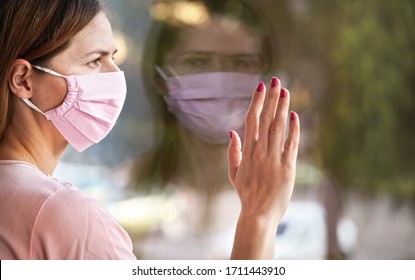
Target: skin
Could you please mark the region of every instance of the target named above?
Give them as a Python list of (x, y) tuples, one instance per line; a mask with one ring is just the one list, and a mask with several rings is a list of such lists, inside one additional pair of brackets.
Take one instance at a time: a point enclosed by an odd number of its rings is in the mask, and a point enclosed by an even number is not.
[(279, 222), (282, 218), (288, 206), (293, 190), (295, 178), (295, 170), (300, 134), (300, 126), (298, 117), (294, 112), (290, 112), (290, 123), (288, 136), (285, 140), (285, 133), (289, 107), (289, 92), (282, 88), (278, 79), (274, 78), (275, 87), (270, 87), (265, 95), (265, 86), (258, 86), (259, 90), (254, 93), (251, 104), (246, 116), (245, 133), (245, 142), (242, 148), (239, 135), (235, 132), (231, 132), (231, 139), (228, 149), (228, 176), (238, 194), (241, 201), (241, 210), (237, 226), (231, 258), (236, 259), (272, 259), (274, 255), (275, 233)]
[[(19, 160), (31, 163), (47, 174), (52, 174), (62, 154), (68, 143), (51, 123), (41, 114), (35, 111), (25, 104), (21, 99), (28, 98), (44, 112), (57, 107), (63, 102), (67, 92), (66, 82), (64, 78), (44, 73), (32, 67), (30, 63), (23, 59), (17, 59), (14, 63), (9, 76), (9, 85), (13, 95), (13, 115), (3, 138), (0, 143), (0, 159)], [(68, 47), (48, 61), (45, 66), (63, 75), (78, 75), (94, 73), (120, 71), (113, 59), (117, 50), (109, 21), (104, 14), (100, 13), (82, 30), (72, 38)]]
[(260, 73), (261, 69), (261, 41), (259, 37), (243, 26), (237, 21), (222, 17), (214, 16), (208, 25), (201, 27), (189, 27), (182, 30), (179, 35), (178, 41), (174, 48), (167, 53), (165, 59), (163, 67), (167, 73), (172, 74), (169, 67), (173, 68), (176, 74), (182, 75), (206, 72), (236, 72), (254, 74)]

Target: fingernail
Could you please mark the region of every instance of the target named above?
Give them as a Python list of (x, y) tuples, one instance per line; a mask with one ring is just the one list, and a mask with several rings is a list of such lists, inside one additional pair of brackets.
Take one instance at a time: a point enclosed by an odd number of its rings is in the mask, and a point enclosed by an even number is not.
[(257, 91), (256, 89), (257, 92), (262, 92), (264, 89), (264, 84), (261, 82), (260, 82), (257, 87)]
[(229, 136), (231, 140), (233, 136), (233, 135), (232, 131), (229, 131)]
[(274, 88), (277, 86), (278, 80), (276, 77), (272, 77), (271, 82), (271, 87)]
[(284, 88), (282, 88), (280, 92), (280, 98), (285, 98), (287, 95), (287, 90)]
[(290, 120), (293, 121), (296, 119), (296, 113), (292, 111), (290, 113)]

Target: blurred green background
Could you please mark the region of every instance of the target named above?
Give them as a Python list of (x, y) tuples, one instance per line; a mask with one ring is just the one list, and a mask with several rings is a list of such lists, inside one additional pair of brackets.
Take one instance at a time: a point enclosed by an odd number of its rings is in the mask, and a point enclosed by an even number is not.
[[(408, 0), (380, 1), (337, 0), (333, 1), (313, 0), (252, 0), (271, 24), (275, 36), (274, 51), (278, 53), (278, 68), (275, 73), (292, 93), (292, 109), (300, 114), (303, 130), (300, 157), (309, 160), (336, 179), (342, 199), (343, 213), (355, 221), (359, 230), (359, 244), (352, 258), (377, 259), (415, 259), (415, 217), (415, 8), (415, 1)], [(93, 147), (83, 154), (78, 154), (69, 149), (65, 155), (65, 161), (116, 167), (126, 160), (140, 155), (152, 146), (152, 113), (143, 93), (140, 70), (141, 52), (151, 19), (150, 12), (152, 0), (106, 0), (107, 4), (113, 12), (110, 16), (115, 30), (123, 44), (120, 48), (125, 57), (119, 62), (126, 73), (129, 91), (125, 108), (115, 129), (102, 143)]]

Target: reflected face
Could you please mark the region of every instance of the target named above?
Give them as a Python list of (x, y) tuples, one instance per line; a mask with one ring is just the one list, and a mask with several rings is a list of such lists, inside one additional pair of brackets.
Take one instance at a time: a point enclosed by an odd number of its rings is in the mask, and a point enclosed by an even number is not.
[(241, 24), (238, 21), (218, 16), (214, 16), (208, 25), (201, 27), (187, 27), (180, 32), (177, 43), (174, 48), (166, 54), (163, 67), (168, 75), (182, 75), (209, 72), (236, 72), (250, 74), (260, 74), (262, 69), (262, 60), (261, 55), (262, 45), (260, 37), (255, 35), (252, 31)]

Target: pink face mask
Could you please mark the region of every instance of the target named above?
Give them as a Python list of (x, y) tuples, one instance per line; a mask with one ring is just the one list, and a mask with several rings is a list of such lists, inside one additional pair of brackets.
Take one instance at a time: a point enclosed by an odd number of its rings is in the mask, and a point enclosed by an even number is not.
[(165, 75), (169, 93), (165, 98), (168, 105), (168, 109), (177, 117), (181, 124), (207, 143), (214, 144), (222, 144), (229, 142), (229, 130), (233, 130), (237, 131), (239, 135), (243, 136), (243, 132), (245, 119), (245, 115), (249, 106), (254, 88), (260, 80), (260, 76), (256, 75), (227, 72), (215, 72), (211, 73), (194, 74), (167, 78)]
[(67, 83), (67, 94), (62, 104), (56, 108), (43, 112), (28, 99), (22, 99), (26, 104), (35, 110), (43, 114), (47, 120), (50, 120), (65, 139), (77, 150), (81, 152), (95, 143), (99, 142), (108, 134), (115, 124), (123, 106), (126, 96), (126, 84), (125, 77), (123, 72), (96, 73), (92, 74), (64, 76), (47, 68), (33, 65), (36, 68), (52, 75), (65, 78)]

